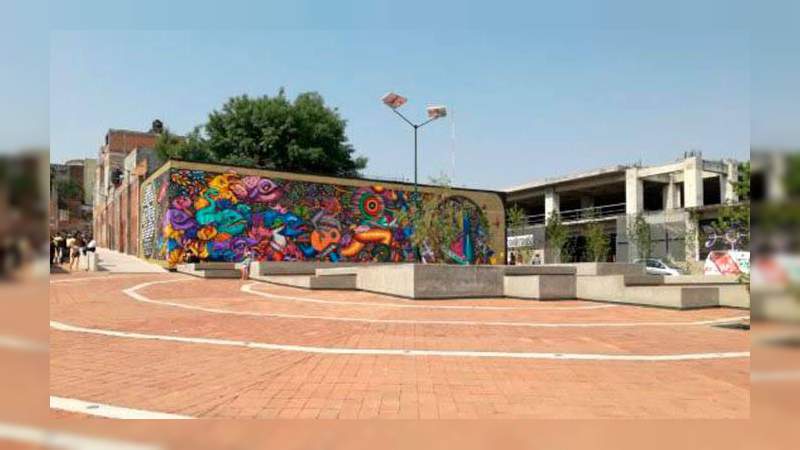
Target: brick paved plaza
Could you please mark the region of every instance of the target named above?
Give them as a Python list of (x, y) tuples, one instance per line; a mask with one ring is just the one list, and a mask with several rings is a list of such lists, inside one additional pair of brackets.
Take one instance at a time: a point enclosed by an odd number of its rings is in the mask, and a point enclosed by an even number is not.
[[(50, 276), (50, 397), (160, 413), (194, 417), (327, 418), (749, 418), (749, 332), (713, 325), (748, 315), (748, 311), (723, 308), (682, 311), (578, 301), (545, 302), (504, 299), (412, 301), (363, 292), (341, 291), (313, 291), (235, 280), (206, 280), (167, 273), (131, 274), (79, 274)], [(60, 417), (76, 414), (53, 410)]]

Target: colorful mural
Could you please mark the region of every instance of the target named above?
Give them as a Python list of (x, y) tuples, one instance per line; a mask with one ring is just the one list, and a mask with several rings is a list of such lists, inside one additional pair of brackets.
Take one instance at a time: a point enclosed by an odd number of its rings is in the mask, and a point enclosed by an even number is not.
[[(495, 253), (489, 244), (487, 222), (481, 208), (466, 197), (458, 196), (450, 197), (445, 201), (459, 203), (463, 209), (457, 238), (447, 244), (446, 254), (449, 261), (432, 261), (426, 257), (424, 249), (418, 253), (412, 243), (413, 229), (410, 218), (413, 213), (409, 193), (376, 185), (360, 187), (246, 175), (171, 168), (158, 177), (146, 188), (145, 198), (155, 193), (156, 205), (147, 210), (143, 204), (144, 223), (142, 227), (144, 256), (164, 260), (171, 266), (184, 262), (188, 253), (203, 261), (240, 261), (246, 248), (251, 248), (257, 261), (292, 261), (411, 262), (421, 260), (463, 264), (491, 263)], [(151, 218), (160, 224), (160, 233), (151, 241), (146, 231)]]
[(167, 193), (169, 182), (169, 170), (143, 186), (140, 218), (141, 218), (140, 228), (141, 246), (142, 257), (153, 259), (165, 259), (160, 254), (160, 249), (163, 242), (161, 235), (162, 225), (163, 219), (167, 211), (169, 204)]

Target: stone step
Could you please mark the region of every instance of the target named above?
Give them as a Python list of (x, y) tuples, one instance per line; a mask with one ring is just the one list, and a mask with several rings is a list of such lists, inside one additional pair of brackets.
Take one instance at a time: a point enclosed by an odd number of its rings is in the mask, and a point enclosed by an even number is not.
[(233, 268), (227, 269), (196, 269), (194, 264), (183, 264), (176, 267), (177, 272), (196, 277), (210, 279), (233, 279), (241, 277), (241, 270)]
[(719, 296), (719, 289), (712, 287), (657, 286), (632, 286), (626, 288), (624, 297), (619, 301), (625, 303), (650, 306), (666, 307), (680, 309), (690, 309), (716, 307), (720, 305)]
[[(694, 286), (659, 284), (658, 278), (630, 278), (632, 275), (609, 275), (605, 276), (576, 276), (577, 298), (587, 300), (673, 308), (680, 309), (687, 309), (720, 306), (720, 290), (718, 286), (712, 286), (698, 285)], [(627, 282), (634, 283), (629, 286)]]
[(272, 261), (254, 262), (250, 273), (258, 275), (274, 275), (278, 276), (289, 275), (314, 275), (316, 270), (322, 268), (346, 267), (356, 265), (358, 263), (338, 263), (328, 262), (306, 261), (284, 261), (278, 262)]
[(506, 274), (503, 279), (504, 296), (511, 297), (528, 299), (547, 300), (576, 299), (576, 278), (574, 275), (554, 274), (530, 275), (522, 275), (518, 274), (512, 275)]
[(343, 275), (328, 275), (324, 276), (310, 275), (253, 275), (249, 278), (259, 281), (262, 281), (274, 284), (301, 288), (306, 289), (344, 290), (349, 290), (356, 289), (356, 277), (353, 273)]

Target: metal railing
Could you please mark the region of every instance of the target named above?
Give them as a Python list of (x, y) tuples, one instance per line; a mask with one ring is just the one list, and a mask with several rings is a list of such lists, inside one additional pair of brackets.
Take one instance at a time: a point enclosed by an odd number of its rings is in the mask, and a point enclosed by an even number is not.
[[(569, 210), (560, 211), (560, 215), (562, 222), (572, 222), (584, 220), (598, 219), (625, 214), (626, 210), (625, 202), (619, 203), (592, 207)], [(525, 226), (537, 225), (546, 223), (546, 215), (544, 213), (526, 216)]]

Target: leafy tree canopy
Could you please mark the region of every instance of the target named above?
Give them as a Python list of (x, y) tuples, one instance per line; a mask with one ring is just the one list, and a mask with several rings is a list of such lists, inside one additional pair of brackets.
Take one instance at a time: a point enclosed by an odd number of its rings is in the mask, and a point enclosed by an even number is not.
[(342, 176), (358, 176), (368, 161), (363, 157), (354, 157), (354, 150), (345, 133), (346, 123), (336, 109), (326, 106), (321, 95), (314, 92), (301, 93), (291, 102), (281, 88), (278, 95), (252, 98), (245, 95), (229, 99), (221, 108), (210, 113), (207, 123), (196, 128), (183, 139), (175, 137), (168, 132), (163, 133), (156, 146), (162, 157), (224, 164), (245, 165), (259, 168)]

